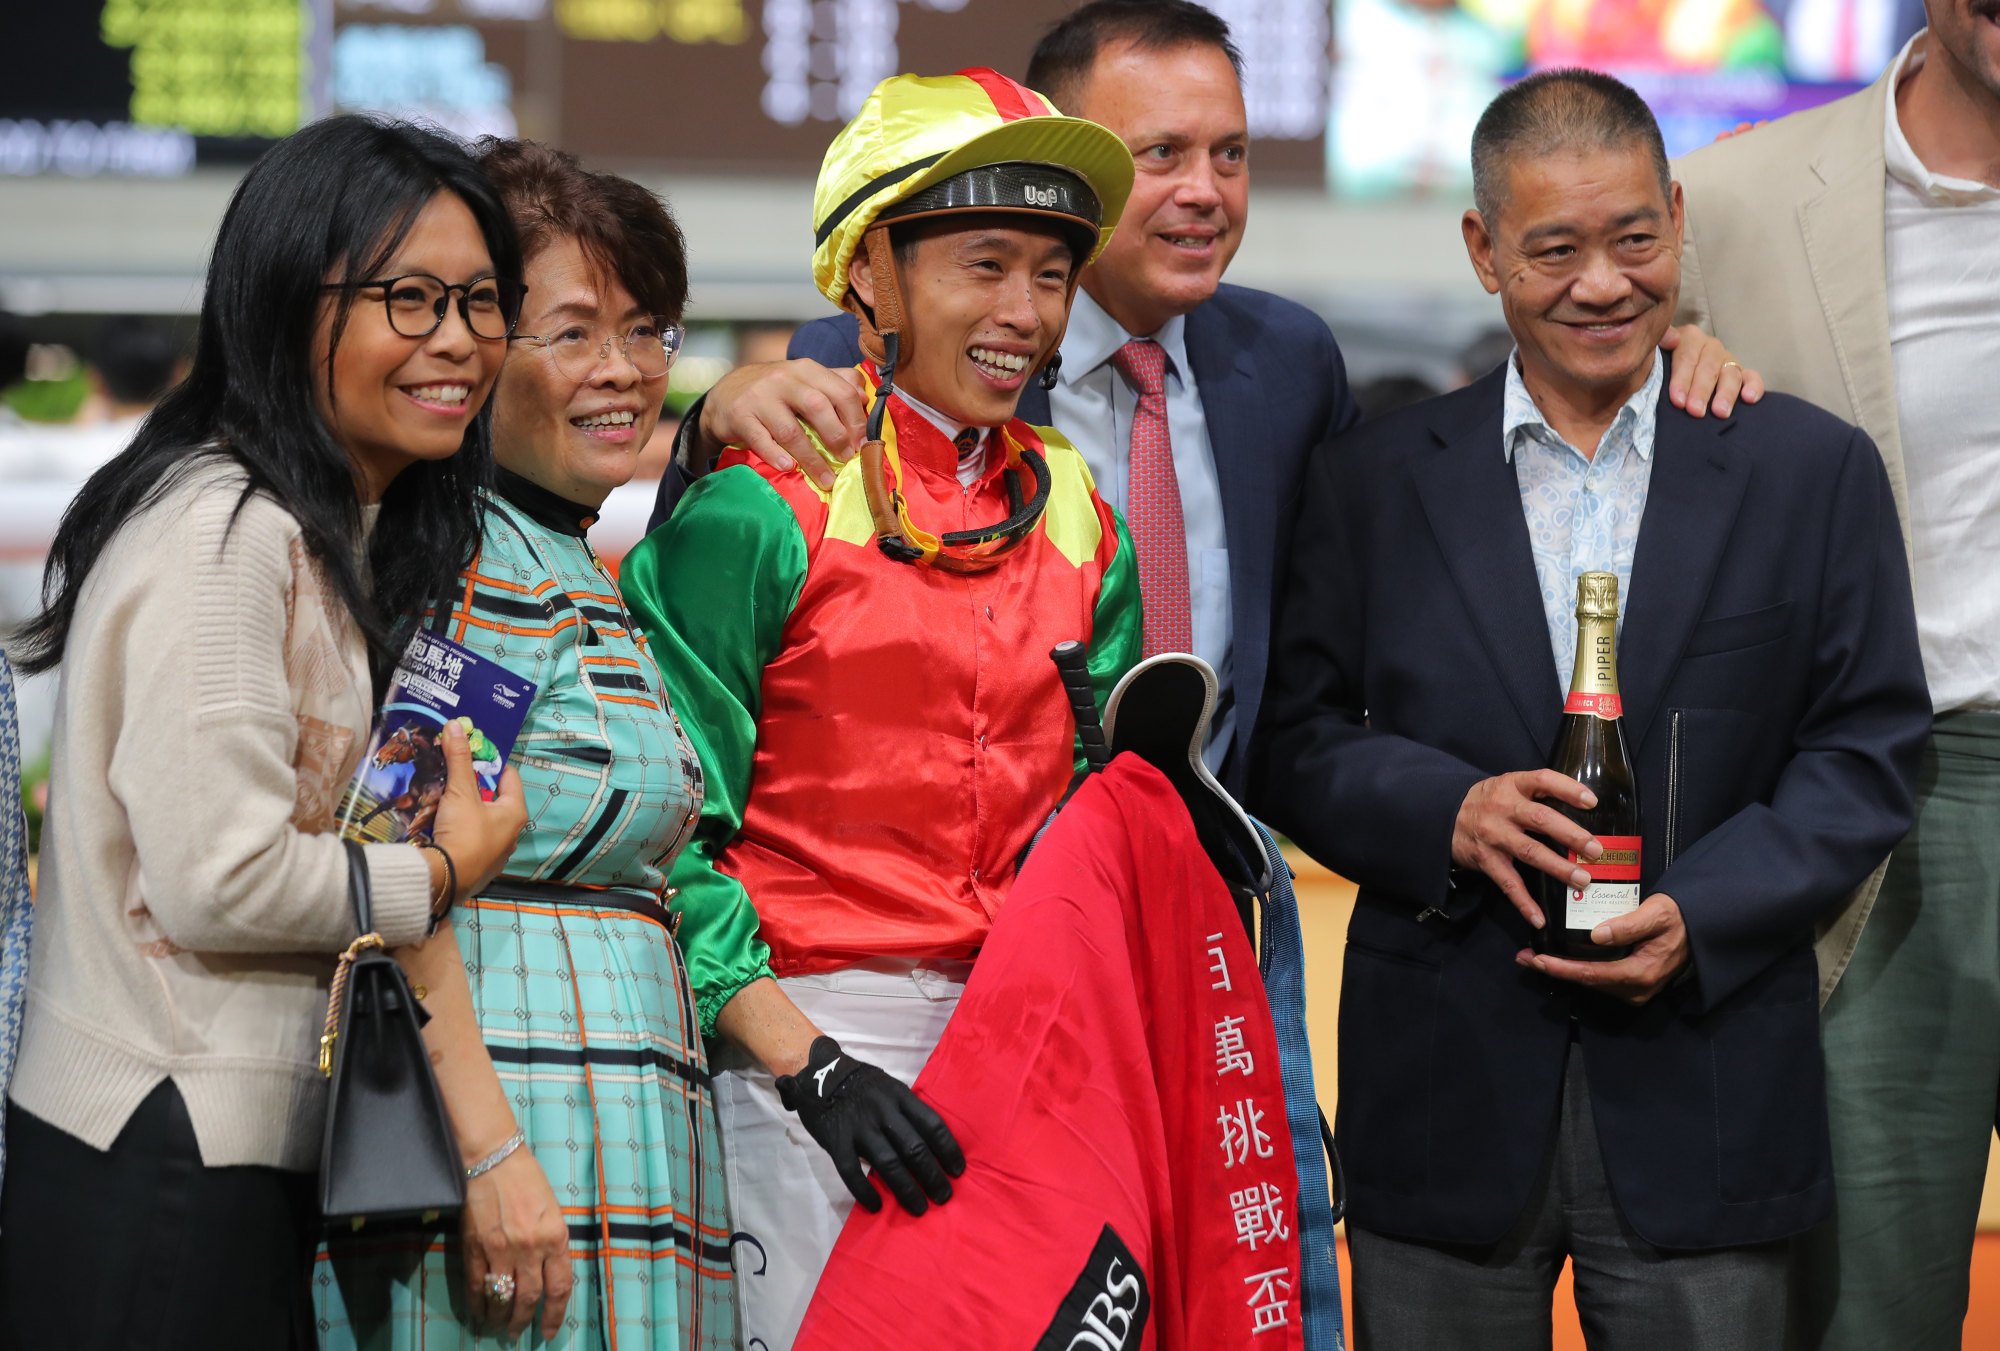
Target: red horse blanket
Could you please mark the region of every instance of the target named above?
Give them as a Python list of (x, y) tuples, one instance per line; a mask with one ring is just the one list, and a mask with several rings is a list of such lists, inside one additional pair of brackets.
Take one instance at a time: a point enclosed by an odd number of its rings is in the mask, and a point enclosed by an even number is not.
[(969, 1161), (950, 1202), (916, 1218), (891, 1205), (874, 1215), (857, 1209), (846, 1225), (795, 1343), (798, 1351), (890, 1346), (1036, 1351), (1296, 1351), (1301, 1346), (1295, 1182), (1276, 1043), (1254, 956), (1224, 885), (1204, 855), (1179, 797), (1157, 770), (1127, 754), (1078, 792), (1037, 847), (1000, 914), (944, 1037), (915, 1087), (950, 1123)]

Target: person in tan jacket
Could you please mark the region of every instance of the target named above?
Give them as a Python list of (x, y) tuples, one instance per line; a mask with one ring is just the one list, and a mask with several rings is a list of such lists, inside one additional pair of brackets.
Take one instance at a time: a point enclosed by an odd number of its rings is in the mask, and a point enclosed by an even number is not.
[[(313, 1186), (327, 1094), (317, 1051), (335, 957), (357, 938), (334, 808), (359, 758), (407, 617), (450, 585), (478, 537), (476, 486), (491, 471), (477, 412), (497, 377), (519, 295), (516, 235), (492, 189), (460, 146), (434, 133), (347, 117), (321, 121), (272, 148), (240, 184), (215, 242), (193, 367), (120, 455), (96, 472), (65, 516), (50, 559), (50, 605), (17, 638), (24, 669), (64, 668), (26, 1002), (6, 1112), (8, 1170), (0, 1200), (0, 1349), (313, 1348), (308, 1272), (319, 1226)], [(433, 1007), (470, 998), (445, 913), (499, 870), (525, 820), (518, 778), (508, 771), (496, 802), (482, 804), (463, 733), (446, 741), (450, 778), (430, 849), (387, 843), (365, 848), (378, 933), (402, 955)], [(485, 1051), (432, 1039), (433, 1061), (447, 1086)], [(448, 287), (434, 304), (407, 305), (421, 277)]]
[(1819, 952), (1837, 1196), (1837, 1219), (1809, 1240), (1802, 1271), (1806, 1346), (1916, 1350), (1959, 1346), (1973, 1236), (2000, 1083), (2000, 528), (2000, 234), (2000, 5), (1993, 0), (1928, 0), (1929, 24), (1868, 90), (1693, 152), (1677, 166), (1689, 213), (1680, 317), (1705, 326), (1758, 366), (1771, 388), (1806, 398), (1863, 427), (1881, 451), (1902, 519), (1935, 718), (1912, 833), (1822, 938)]

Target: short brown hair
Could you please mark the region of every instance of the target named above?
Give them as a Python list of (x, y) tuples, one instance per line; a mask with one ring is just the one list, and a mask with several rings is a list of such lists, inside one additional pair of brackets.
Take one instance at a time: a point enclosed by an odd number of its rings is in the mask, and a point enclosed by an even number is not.
[(486, 137), (478, 141), (474, 152), (502, 198), (519, 234), (524, 261), (561, 238), (574, 238), (588, 257), (619, 280), (643, 309), (673, 322), (681, 321), (688, 297), (688, 271), (684, 236), (664, 202), (645, 187), (620, 176), (585, 169), (573, 154), (537, 142)]
[(1102, 50), (1123, 42), (1149, 53), (1174, 51), (1187, 46), (1206, 46), (1224, 53), (1241, 81), (1245, 65), (1226, 22), (1206, 7), (1188, 0), (1091, 0), (1055, 23), (1038, 43), (1030, 59), (1025, 82), (1067, 112), (1073, 110)]

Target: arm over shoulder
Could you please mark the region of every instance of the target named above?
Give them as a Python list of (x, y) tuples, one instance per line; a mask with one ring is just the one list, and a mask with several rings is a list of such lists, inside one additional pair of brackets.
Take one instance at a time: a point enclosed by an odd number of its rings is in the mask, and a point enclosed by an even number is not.
[(1676, 325), (1692, 324), (1713, 335), (1713, 318), (1699, 256), (1694, 213), (1691, 205), (1686, 211), (1680, 290), (1674, 321)]

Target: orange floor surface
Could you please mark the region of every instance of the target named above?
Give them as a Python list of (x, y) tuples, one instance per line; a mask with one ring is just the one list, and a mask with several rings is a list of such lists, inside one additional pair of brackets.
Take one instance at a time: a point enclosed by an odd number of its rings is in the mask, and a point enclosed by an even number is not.
[[(1962, 1351), (2000, 1351), (2000, 1233), (1982, 1232), (1977, 1236), (1973, 1261), (1971, 1295), (1961, 1341)], [(1585, 1345), (1575, 1312), (1569, 1272), (1566, 1267), (1555, 1297), (1553, 1351), (1584, 1351)], [(1351, 1272), (1344, 1238), (1338, 1244), (1348, 1328), (1352, 1329)], [(1350, 1338), (1350, 1351), (1368, 1351)]]

